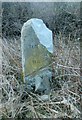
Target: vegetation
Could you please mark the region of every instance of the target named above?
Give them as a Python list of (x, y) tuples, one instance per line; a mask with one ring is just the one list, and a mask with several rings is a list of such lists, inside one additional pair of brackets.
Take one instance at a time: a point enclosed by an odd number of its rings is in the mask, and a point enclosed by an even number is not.
[(2, 44), (2, 62), (2, 79), (0, 82), (0, 84), (2, 88), (2, 93), (0, 107), (0, 113), (1, 117), (5, 119), (8, 118), (15, 118), (19, 119), (32, 118), (62, 118), (60, 119), (67, 118), (75, 118), (80, 119), (81, 117), (81, 91), (80, 70), (80, 40), (79, 42), (80, 36), (79, 32), (80, 30), (80, 25), (81, 21), (79, 19), (79, 14), (78, 10), (79, 8), (79, 4), (75, 3), (64, 3), (60, 4), (58, 3), (54, 3), (55, 7), (55, 10), (53, 7), (53, 15), (51, 19), (52, 22), (48, 22), (50, 21), (49, 15), (46, 10), (46, 14), (47, 20), (49, 17), (49, 21), (47, 21), (42, 15), (42, 18), (44, 21), (53, 32), (53, 40), (54, 48), (53, 61), (51, 66), (53, 67), (53, 74), (52, 89), (50, 94), (49, 101), (43, 101), (41, 100), (39, 95), (32, 92), (28, 93), (26, 84), (22, 82), (22, 76), (21, 57), (21, 53), (20, 40), (21, 30), (23, 23), (29, 19), (34, 16), (40, 18), (37, 13), (36, 13), (32, 11), (36, 9), (36, 7), (33, 8), (29, 7), (34, 5), (30, 3), (3, 3), (2, 7), (3, 9), (2, 31), (2, 35), (3, 39)]

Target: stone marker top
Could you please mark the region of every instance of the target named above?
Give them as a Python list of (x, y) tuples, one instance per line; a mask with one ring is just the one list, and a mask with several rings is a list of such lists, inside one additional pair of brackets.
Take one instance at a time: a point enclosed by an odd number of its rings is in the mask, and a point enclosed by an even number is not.
[(27, 27), (31, 24), (31, 25), (33, 28), (35, 32), (36, 33), (38, 34), (36, 34), (41, 44), (46, 47), (49, 52), (52, 53), (53, 53), (53, 44), (52, 35), (52, 31), (48, 29), (41, 19), (33, 18), (29, 20), (25, 23), (24, 24), (23, 29)]

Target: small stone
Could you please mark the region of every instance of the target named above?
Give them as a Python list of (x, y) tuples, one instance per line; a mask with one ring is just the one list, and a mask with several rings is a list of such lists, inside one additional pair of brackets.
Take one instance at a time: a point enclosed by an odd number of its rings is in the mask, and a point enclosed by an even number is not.
[(44, 101), (48, 101), (50, 98), (50, 96), (48, 95), (44, 95), (40, 96), (40, 99)]
[(43, 87), (41, 84), (42, 84), (42, 78), (41, 77), (37, 75), (36, 77), (35, 75), (35, 91), (39, 90), (37, 89), (41, 90), (42, 89), (43, 90), (42, 86)]
[(42, 93), (47, 94), (49, 93), (51, 88), (50, 83), (51, 78), (52, 74), (52, 73), (48, 71), (50, 70), (45, 70), (47, 71), (42, 71), (38, 73), (39, 74), (35, 76), (35, 91), (38, 91)]

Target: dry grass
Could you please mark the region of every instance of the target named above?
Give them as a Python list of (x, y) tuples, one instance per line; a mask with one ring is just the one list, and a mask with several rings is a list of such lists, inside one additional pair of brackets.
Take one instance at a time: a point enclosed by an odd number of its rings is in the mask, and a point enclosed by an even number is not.
[[(55, 49), (53, 59), (53, 64), (52, 62), (54, 75), (53, 82), (53, 86), (50, 95), (49, 101), (42, 101), (41, 99), (37, 99), (39, 98), (39, 95), (32, 93), (28, 93), (26, 86), (22, 81), (22, 77), (21, 72), (22, 71), (21, 66), (21, 57), (20, 44), (20, 40), (15, 39), (13, 40), (8, 40), (4, 38), (3, 39), (2, 45), (3, 49), (2, 56), (3, 54), (2, 71), (3, 73), (1, 77), (2, 77), (2, 79), (0, 85), (2, 89), (2, 93), (0, 107), (0, 115), (5, 118), (21, 118), (25, 117), (36, 118), (60, 118), (64, 117), (71, 118), (80, 118), (81, 111), (80, 98), (80, 84), (81, 86), (80, 79), (80, 46), (78, 41), (77, 40), (70, 41), (70, 34), (68, 39), (60, 34), (60, 36), (56, 36), (54, 37)], [(66, 41), (68, 42), (66, 46), (65, 40)]]

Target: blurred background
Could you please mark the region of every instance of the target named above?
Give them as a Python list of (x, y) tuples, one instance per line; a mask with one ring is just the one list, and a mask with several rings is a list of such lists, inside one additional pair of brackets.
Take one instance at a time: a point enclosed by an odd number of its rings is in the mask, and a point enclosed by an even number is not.
[(25, 22), (29, 19), (34, 18), (38, 18), (42, 19), (49, 29), (50, 28), (53, 32), (54, 33), (55, 31), (55, 34), (59, 34), (59, 31), (67, 36), (68, 36), (70, 32), (73, 37), (75, 32), (77, 37), (79, 36), (79, 32), (76, 30), (80, 29), (80, 3), (78, 2), (39, 2), (28, 2), (24, 3), (18, 2), (3, 2), (2, 5), (3, 13), (2, 24), (2, 32), (4, 37), (15, 37), (19, 36), (20, 38), (21, 30), (22, 27), (24, 22)]

